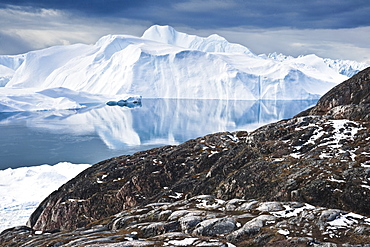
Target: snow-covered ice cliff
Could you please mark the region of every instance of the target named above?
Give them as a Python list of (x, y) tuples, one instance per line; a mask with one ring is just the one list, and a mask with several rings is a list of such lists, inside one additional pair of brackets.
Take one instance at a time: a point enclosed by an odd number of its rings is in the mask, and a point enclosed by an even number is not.
[(230, 43), (222, 37), (214, 35), (204, 38), (179, 32), (169, 26), (159, 26), (155, 25), (146, 30), (142, 37), (137, 37), (125, 35), (109, 35), (103, 37), (93, 45), (78, 44), (66, 46), (56, 46), (41, 50), (33, 51), (13, 59), (14, 66), (9, 66), (9, 56), (7, 56), (8, 66), (2, 61), (6, 58), (0, 57), (0, 78), (5, 78), (1, 83), (8, 88), (36, 88), (40, 89), (64, 87), (71, 90), (113, 95), (120, 94), (129, 94), (140, 95), (146, 98), (190, 98), (205, 99), (276, 100), (309, 99), (318, 98), (331, 88), (368, 65), (355, 62), (324, 59), (313, 55), (301, 56), (296, 58), (273, 54), (258, 56), (242, 45)]

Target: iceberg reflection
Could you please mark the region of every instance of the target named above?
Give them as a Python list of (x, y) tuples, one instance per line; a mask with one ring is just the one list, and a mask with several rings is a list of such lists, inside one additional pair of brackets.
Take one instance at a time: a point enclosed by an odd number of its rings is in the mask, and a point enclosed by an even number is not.
[(268, 123), (291, 117), (316, 103), (316, 101), (256, 101), (220, 100), (169, 99), (142, 99), (142, 107), (130, 108), (116, 106), (98, 105), (77, 110), (30, 112), (0, 114), (0, 133), (4, 141), (0, 145), (0, 157), (4, 162), (0, 168), (34, 165), (42, 163), (56, 163), (60, 161), (65, 161), (85, 163), (93, 163), (113, 156), (130, 153), (161, 145), (175, 145), (193, 138), (220, 131), (251, 130)]

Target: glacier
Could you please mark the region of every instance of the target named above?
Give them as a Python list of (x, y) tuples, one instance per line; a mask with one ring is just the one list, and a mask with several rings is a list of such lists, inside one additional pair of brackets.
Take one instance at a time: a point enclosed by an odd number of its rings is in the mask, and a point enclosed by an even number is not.
[[(257, 55), (242, 45), (231, 43), (221, 36), (214, 34), (204, 38), (179, 32), (169, 26), (154, 25), (145, 31), (141, 37), (125, 35), (108, 35), (101, 38), (93, 45), (79, 44), (51, 47), (15, 56), (0, 56), (0, 105), (9, 110), (17, 111), (22, 109), (31, 110), (35, 101), (25, 106), (24, 102), (16, 106), (17, 100), (6, 97), (7, 89), (28, 89), (33, 93), (28, 98), (41, 96), (37, 92), (46, 89), (64, 88), (77, 93), (82, 92), (92, 95), (111, 95), (107, 97), (101, 97), (100, 102), (116, 95), (133, 95), (148, 98), (216, 99), (237, 100), (292, 100), (317, 99), (334, 86), (350, 77), (368, 65), (352, 61), (323, 59), (315, 55), (300, 56), (296, 58), (279, 54)], [(58, 103), (54, 97), (42, 95), (43, 99), (36, 102), (49, 102), (45, 106), (35, 107), (34, 110), (55, 108)], [(79, 107), (80, 102), (67, 97), (66, 99), (57, 99), (63, 103), (60, 107), (66, 109)]]

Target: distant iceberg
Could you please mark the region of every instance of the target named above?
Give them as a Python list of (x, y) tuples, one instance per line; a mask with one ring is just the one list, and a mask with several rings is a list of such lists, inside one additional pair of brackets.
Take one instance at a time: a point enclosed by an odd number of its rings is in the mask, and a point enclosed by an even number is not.
[(51, 88), (40, 90), (32, 88), (15, 89), (6, 87), (0, 88), (0, 112), (10, 112), (33, 111), (73, 110), (86, 107), (86, 104), (104, 104), (110, 100), (108, 99), (121, 99), (129, 103), (128, 107), (132, 105), (135, 102), (141, 102), (141, 96), (123, 95), (110, 95), (92, 94), (84, 92), (79, 92), (64, 88), (59, 87), (57, 88)]
[(263, 54), (259, 55), (260, 57), (274, 59), (278, 61), (284, 62), (286, 60), (290, 60), (294, 61), (295, 60), (307, 59), (315, 58), (312, 60), (315, 60), (320, 62), (324, 62), (325, 65), (330, 68), (335, 70), (336, 72), (349, 78), (356, 74), (362, 70), (370, 66), (370, 65), (369, 65), (365, 63), (360, 63), (355, 61), (347, 60), (341, 60), (339, 59), (335, 60), (327, 58), (322, 59), (313, 54), (304, 56), (300, 56), (297, 58), (295, 58), (291, 56), (287, 56), (282, 54), (278, 54), (275, 52), (276, 53), (271, 53), (267, 55)]
[(122, 99), (117, 101), (112, 100), (107, 102), (106, 104), (110, 106), (115, 106), (117, 105), (123, 107), (123, 106), (131, 108), (139, 106), (141, 106), (141, 97), (133, 97), (131, 96), (126, 99)]

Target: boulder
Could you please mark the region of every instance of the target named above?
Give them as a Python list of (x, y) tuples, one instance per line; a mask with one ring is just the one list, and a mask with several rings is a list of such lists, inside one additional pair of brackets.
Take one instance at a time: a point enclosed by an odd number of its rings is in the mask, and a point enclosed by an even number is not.
[(205, 220), (199, 223), (195, 228), (193, 232), (193, 235), (200, 236), (217, 236), (227, 234), (235, 230), (236, 228), (236, 223), (235, 219), (231, 218), (217, 218), (215, 219), (211, 219)]

